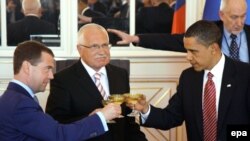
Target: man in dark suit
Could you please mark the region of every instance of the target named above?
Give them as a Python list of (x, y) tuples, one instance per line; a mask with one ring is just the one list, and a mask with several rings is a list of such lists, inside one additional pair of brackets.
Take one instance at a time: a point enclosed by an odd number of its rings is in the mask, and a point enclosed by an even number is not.
[[(214, 23), (206, 21), (198, 21), (189, 27), (184, 37), (184, 45), (187, 52), (186, 58), (190, 62), (192, 66), (182, 72), (177, 89), (177, 93), (171, 98), (167, 107), (163, 109), (152, 106), (147, 104), (145, 98), (141, 99), (135, 106), (135, 109), (141, 111), (141, 121), (143, 126), (157, 128), (165, 130), (181, 125), (185, 120), (187, 132), (188, 141), (227, 141), (227, 131), (228, 125), (245, 125), (250, 124), (250, 65), (245, 63), (233, 60), (222, 54), (220, 47), (221, 33), (218, 27)], [(206, 99), (209, 97), (214, 99)]]
[(14, 46), (21, 42), (25, 41), (30, 39), (30, 35), (35, 34), (57, 34), (56, 26), (51, 23), (44, 21), (40, 19), (41, 15), (41, 5), (40, 0), (23, 0), (22, 2), (22, 6), (25, 17), (22, 19), (14, 23), (8, 25), (7, 28), (7, 44), (11, 46)]
[(107, 13), (107, 8), (103, 3), (98, 0), (86, 0), (88, 1), (88, 5), (90, 8), (91, 9), (94, 11), (100, 12), (101, 13), (105, 15), (106, 17)]
[(7, 0), (6, 3), (6, 16), (7, 24), (9, 24), (17, 21), (18, 20), (22, 19), (24, 16), (21, 9), (21, 1), (19, 0)]
[(143, 7), (138, 10), (136, 17), (136, 34), (151, 33), (171, 33), (173, 19), (173, 15), (174, 11), (171, 7), (170, 9), (169, 5), (163, 0), (156, 0), (152, 1), (152, 0), (150, 1), (153, 2), (153, 5), (149, 7)]
[(39, 92), (44, 92), (47, 85), (52, 78), (53, 80), (54, 54), (50, 49), (35, 41), (26, 41), (18, 45), (14, 53), (14, 79), (9, 84), (6, 90), (0, 98), (0, 139), (2, 141), (68, 141), (80, 141), (95, 137), (105, 133), (108, 129), (105, 119), (109, 120), (117, 117), (121, 112), (120, 106), (114, 104), (110, 104), (92, 115), (68, 125), (64, 124), (60, 124), (50, 116), (44, 113), (38, 102), (35, 94)]
[(103, 13), (96, 11), (95, 11), (89, 8), (91, 7), (88, 6), (88, 2), (87, 1), (89, 0), (78, 0), (78, 14), (83, 15), (90, 17), (106, 17)]
[[(129, 84), (129, 76), (126, 70), (109, 64), (110, 58), (110, 47), (108, 33), (102, 26), (95, 24), (86, 24), (79, 30), (78, 35), (77, 49), (81, 57), (78, 62), (67, 68), (55, 74), (55, 78), (51, 81), (50, 92), (47, 103), (46, 112), (62, 123), (70, 123), (87, 116), (95, 109), (103, 107), (102, 100), (113, 94), (120, 94), (129, 93), (130, 89)], [(129, 108), (122, 104), (124, 118), (118, 118), (114, 124), (109, 124), (110, 131), (103, 135), (89, 140), (90, 141), (146, 141), (145, 135), (140, 130), (139, 125), (135, 122), (135, 118), (124, 116), (131, 112)], [(96, 87), (97, 78), (94, 77), (97, 72), (101, 78), (100, 80), (101, 86)]]
[[(89, 0), (78, 0), (78, 12), (79, 16), (85, 16), (93, 18), (102, 18), (106, 17), (103, 13), (96, 11), (95, 11), (89, 8), (91, 7), (88, 6), (88, 2), (87, 1)], [(87, 23), (81, 22), (79, 19), (78, 25), (78, 29), (85, 24)]]
[[(232, 39), (230, 37), (231, 33), (237, 36), (236, 42), (237, 42), (239, 49), (239, 60), (243, 62), (249, 62), (250, 54), (250, 26), (243, 23), (245, 23), (247, 8), (247, 4), (245, 0), (222, 0), (222, 7), (219, 14), (220, 14), (221, 21), (215, 22), (220, 29), (223, 36), (221, 44), (223, 53), (231, 58), (229, 51), (229, 47), (231, 43)], [(131, 42), (143, 47), (147, 48), (165, 50), (173, 51), (186, 52), (183, 43), (183, 38), (184, 34), (143, 34), (135, 35), (131, 36), (125, 33), (112, 29), (107, 30), (116, 34), (122, 38), (122, 41), (119, 41), (118, 44), (127, 44)]]

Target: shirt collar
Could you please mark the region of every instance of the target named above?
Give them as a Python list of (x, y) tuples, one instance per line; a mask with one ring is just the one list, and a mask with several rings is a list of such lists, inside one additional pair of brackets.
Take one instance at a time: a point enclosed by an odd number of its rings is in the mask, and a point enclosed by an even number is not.
[(218, 63), (210, 70), (205, 70), (205, 74), (203, 75), (207, 76), (208, 72), (211, 72), (215, 77), (218, 76), (223, 76), (221, 74), (223, 73), (225, 62), (225, 57), (223, 53), (222, 54), (222, 55)]
[(33, 16), (39, 18), (39, 16), (35, 14), (28, 14), (25, 16)]
[[(87, 71), (88, 73), (91, 77), (94, 76), (95, 73), (97, 73), (95, 70), (88, 65), (81, 59), (81, 62)], [(100, 73), (102, 75), (107, 76), (107, 73), (105, 67), (103, 67), (97, 72)]]
[(20, 81), (15, 79), (14, 78), (11, 82), (15, 83), (19, 85), (25, 89), (30, 95), (32, 97), (36, 96), (34, 94), (34, 93), (31, 88), (30, 89), (27, 85)]
[(86, 11), (91, 8), (88, 6), (82, 10), (81, 15), (84, 15), (85, 11)]

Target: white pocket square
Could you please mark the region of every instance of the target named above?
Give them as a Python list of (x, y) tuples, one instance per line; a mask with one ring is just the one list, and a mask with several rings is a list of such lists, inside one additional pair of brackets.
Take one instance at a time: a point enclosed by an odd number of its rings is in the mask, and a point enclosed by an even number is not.
[(227, 84), (227, 87), (231, 87), (231, 84)]

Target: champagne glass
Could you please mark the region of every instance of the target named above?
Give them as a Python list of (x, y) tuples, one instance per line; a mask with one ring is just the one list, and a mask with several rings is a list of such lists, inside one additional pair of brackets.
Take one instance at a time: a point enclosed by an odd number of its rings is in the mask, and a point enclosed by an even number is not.
[[(120, 105), (124, 102), (125, 98), (123, 95), (119, 94), (115, 94), (111, 95), (107, 98), (114, 103), (115, 104), (116, 104)], [(123, 118), (124, 116), (123, 115), (119, 115), (118, 118)]]
[[(114, 102), (108, 99), (106, 100), (102, 100), (102, 102), (103, 106), (109, 105), (107, 104)], [(113, 120), (106, 120), (107, 123), (117, 123)]]
[(132, 110), (133, 111), (126, 116), (134, 117), (138, 115), (138, 111), (137, 111), (134, 109), (135, 107), (136, 102), (137, 103), (139, 99), (143, 97), (143, 94), (142, 94), (136, 93), (138, 94), (126, 94), (125, 97), (126, 97), (125, 100), (126, 103), (131, 104), (133, 105)]

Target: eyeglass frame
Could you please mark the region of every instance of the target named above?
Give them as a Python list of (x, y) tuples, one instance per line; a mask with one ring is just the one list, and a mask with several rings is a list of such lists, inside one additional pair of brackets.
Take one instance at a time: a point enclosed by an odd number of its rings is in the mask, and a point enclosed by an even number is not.
[(80, 46), (94, 50), (100, 49), (101, 48), (105, 49), (109, 49), (113, 46), (110, 44), (105, 44), (107, 43), (100, 45), (96, 44), (90, 45), (92, 46), (87, 46), (82, 44), (78, 44), (78, 46)]

